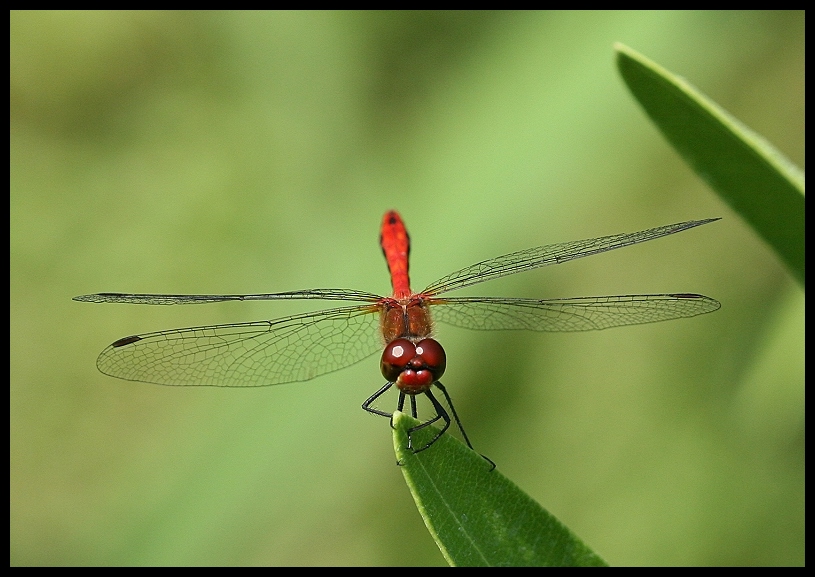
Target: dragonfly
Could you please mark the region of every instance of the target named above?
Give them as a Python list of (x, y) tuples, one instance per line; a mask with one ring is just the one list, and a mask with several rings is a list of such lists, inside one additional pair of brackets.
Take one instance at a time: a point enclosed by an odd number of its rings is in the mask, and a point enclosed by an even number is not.
[[(376, 408), (373, 403), (395, 385), (398, 392), (397, 410), (401, 413), (408, 398), (412, 416), (418, 419), (416, 397), (423, 394), (430, 402), (436, 414), (408, 430), (408, 448), (415, 453), (428, 449), (455, 422), (469, 448), (473, 448), (441, 379), (446, 367), (446, 353), (435, 337), (434, 320), (458, 327), (480, 330), (523, 330), (557, 332), (587, 331), (685, 318), (713, 312), (722, 306), (716, 299), (694, 293), (642, 294), (545, 299), (498, 297), (449, 297), (446, 293), (505, 276), (565, 262), (657, 239), (719, 220), (715, 218), (687, 221), (636, 232), (534, 247), (485, 260), (446, 275), (419, 292), (411, 291), (409, 277), (410, 238), (401, 216), (394, 210), (385, 213), (381, 226), (380, 243), (390, 274), (393, 292), (390, 297), (349, 289), (311, 289), (277, 293), (204, 295), (99, 293), (73, 297), (81, 302), (162, 305), (204, 304), (221, 302), (312, 299), (361, 303), (268, 320), (175, 329), (129, 336), (116, 340), (99, 354), (96, 365), (102, 373), (121, 379), (166, 385), (236, 387), (257, 387), (304, 381), (350, 366), (382, 350), (379, 369), (387, 382), (361, 405), (365, 411), (393, 419), (393, 414)], [(414, 448), (411, 434), (436, 422), (441, 426), (430, 442)], [(432, 392), (440, 391), (451, 413)]]

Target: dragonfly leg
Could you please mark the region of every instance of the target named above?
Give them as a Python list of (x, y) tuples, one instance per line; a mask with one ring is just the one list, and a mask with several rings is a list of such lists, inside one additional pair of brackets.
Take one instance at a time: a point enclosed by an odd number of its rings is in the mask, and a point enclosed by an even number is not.
[(444, 396), (448, 405), (450, 408), (456, 423), (467, 445), (470, 449), (474, 450), (474, 449), (469, 439), (464, 430), (460, 420), (457, 414), (451, 399), (445, 388), (439, 381), (433, 383), (440, 389)]
[[(435, 416), (415, 427), (408, 429), (408, 448), (417, 453), (428, 448), (437, 441), (444, 432), (450, 427), (451, 421), (450, 416), (443, 406), (429, 390), (424, 393), (431, 402), (436, 412)], [(429, 443), (418, 449), (413, 449), (411, 433), (431, 425), (439, 420), (443, 420), (445, 424)], [(394, 382), (388, 382), (361, 405), (366, 412), (390, 418), (392, 427), (393, 414), (382, 411), (371, 406), (374, 402), (393, 386)], [(454, 419), (468, 447), (474, 449), (462, 426), (451, 399), (444, 386), (438, 381), (434, 383), (441, 391), (452, 413)], [(406, 394), (400, 390), (397, 406), (397, 411), (403, 412)], [(411, 394), (410, 399), (412, 417), (417, 418), (417, 407), (415, 396)], [(491, 470), (495, 468), (495, 463), (486, 456), (481, 455), (492, 466)], [(403, 465), (397, 461), (397, 465)]]
[(444, 408), (429, 390), (424, 393), (430, 400), (434, 407), (437, 413), (435, 417), (415, 427), (408, 429), (408, 449), (412, 449), (412, 442), (411, 433), (428, 426), (441, 419), (446, 423), (441, 430), (436, 434), (432, 440), (423, 447), (417, 449), (413, 449), (414, 454), (426, 449), (436, 442), (441, 435), (448, 429), (451, 423), (450, 417)]
[[(404, 406), (405, 397), (405, 393), (400, 390), (398, 399), (397, 408), (397, 412), (403, 412)], [(390, 421), (390, 425), (392, 429), (394, 429), (393, 422), (393, 416), (391, 415)]]
[(374, 414), (390, 418), (392, 418), (392, 413), (388, 413), (372, 407), (370, 405), (374, 402), (391, 387), (395, 383), (388, 382), (361, 405), (362, 409), (373, 414)]
[[(441, 390), (452, 413), (455, 421), (466, 443), (471, 450), (475, 450), (474, 449), (461, 423), (451, 399), (444, 386), (437, 380), (434, 384)], [(491, 465), (491, 470), (495, 470), (496, 466), (494, 462), (483, 454), (480, 455)]]

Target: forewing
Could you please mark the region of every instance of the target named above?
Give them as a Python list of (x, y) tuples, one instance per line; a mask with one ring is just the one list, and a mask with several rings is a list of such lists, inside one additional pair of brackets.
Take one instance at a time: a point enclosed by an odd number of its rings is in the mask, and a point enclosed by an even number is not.
[(296, 300), (309, 299), (372, 302), (378, 302), (382, 297), (368, 292), (345, 289), (311, 289), (288, 292), (238, 295), (194, 295), (160, 294), (101, 293), (82, 295), (73, 298), (73, 300), (83, 302), (164, 305), (195, 304), (202, 304), (231, 301), (276, 300)]
[(694, 316), (715, 311), (722, 305), (714, 299), (698, 294), (652, 294), (648, 295), (627, 295), (538, 300), (517, 298), (465, 297), (430, 300), (432, 316), (434, 320), (464, 328), (480, 330), (526, 330), (556, 332), (568, 332), (604, 329), (619, 326), (649, 323)]
[(637, 232), (535, 247), (490, 259), (456, 271), (432, 283), (421, 293), (430, 296), (437, 295), (511, 274), (549, 265), (557, 264), (655, 239), (719, 220), (718, 218), (678, 223)]
[(265, 386), (312, 379), (319, 375), (343, 368), (360, 361), (382, 348), (378, 332), (378, 306), (367, 305), (338, 308), (273, 320), (178, 329), (125, 337), (108, 346), (98, 357), (97, 366), (102, 373), (122, 379), (168, 385), (243, 387)]

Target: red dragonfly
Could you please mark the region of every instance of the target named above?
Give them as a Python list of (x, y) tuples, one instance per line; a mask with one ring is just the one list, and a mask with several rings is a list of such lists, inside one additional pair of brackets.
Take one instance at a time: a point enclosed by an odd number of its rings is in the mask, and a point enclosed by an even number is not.
[[(389, 297), (348, 289), (313, 289), (278, 293), (241, 295), (178, 295), (101, 293), (74, 297), (83, 302), (166, 305), (258, 300), (307, 299), (350, 301), (365, 303), (262, 321), (176, 329), (124, 337), (111, 344), (98, 356), (97, 367), (102, 373), (122, 379), (169, 385), (255, 387), (309, 380), (363, 360), (383, 348), (380, 366), (387, 383), (363, 403), (363, 410), (390, 418), (394, 415), (375, 408), (372, 404), (395, 384), (399, 392), (398, 410), (403, 411), (406, 396), (410, 398), (412, 415), (417, 418), (416, 395), (425, 394), (437, 414), (409, 431), (409, 448), (416, 452), (427, 449), (451, 426), (450, 416), (431, 390), (435, 386), (442, 393), (468, 446), (472, 448), (444, 386), (439, 381), (446, 367), (446, 354), (434, 337), (432, 317), (441, 322), (465, 328), (483, 330), (586, 331), (690, 317), (720, 309), (720, 302), (699, 294), (679, 293), (545, 299), (490, 297), (445, 297), (445, 293), (511, 274), (560, 263), (663, 237), (718, 220), (710, 219), (684, 222), (631, 233), (536, 247), (493, 258), (453, 272), (415, 294), (410, 288), (408, 272), (409, 236), (399, 213), (390, 210), (383, 218), (380, 241), (390, 273), (394, 294)], [(444, 426), (428, 444), (415, 450), (410, 443), (410, 432), (442, 420)]]

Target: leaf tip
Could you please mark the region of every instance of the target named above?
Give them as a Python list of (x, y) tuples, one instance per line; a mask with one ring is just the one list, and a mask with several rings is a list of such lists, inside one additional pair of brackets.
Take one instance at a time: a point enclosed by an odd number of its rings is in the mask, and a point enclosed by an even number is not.
[(391, 424), (393, 431), (393, 435), (394, 449), (400, 462), (409, 455), (406, 449), (408, 441), (408, 435), (407, 430), (409, 427), (409, 415), (397, 410), (393, 414)]
[(626, 45), (620, 42), (614, 42), (612, 46), (615, 51), (618, 52), (626, 52), (630, 50), (630, 48)]

